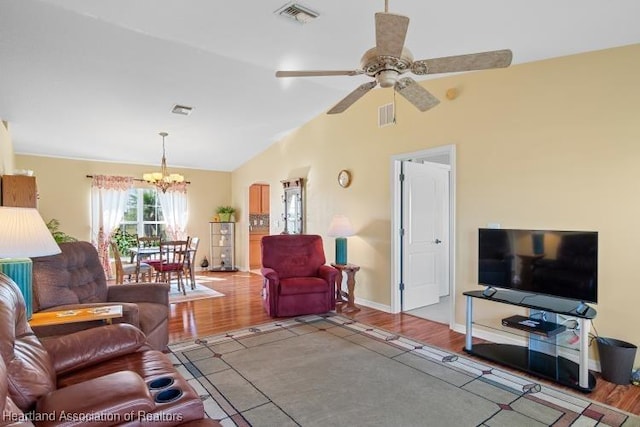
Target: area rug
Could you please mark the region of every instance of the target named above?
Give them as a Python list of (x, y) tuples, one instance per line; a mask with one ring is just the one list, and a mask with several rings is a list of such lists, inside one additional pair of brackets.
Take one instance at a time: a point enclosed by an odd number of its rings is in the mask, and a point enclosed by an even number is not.
[(191, 289), (189, 284), (186, 284), (186, 295), (183, 295), (182, 291), (178, 291), (177, 282), (173, 281), (171, 282), (171, 286), (169, 294), (169, 303), (176, 303), (210, 298), (223, 297), (224, 294), (208, 287), (201, 283), (197, 276), (196, 281), (195, 289)]
[(551, 426), (640, 425), (640, 418), (589, 400), (584, 396), (565, 392), (443, 350), (333, 314), (308, 316), (256, 326), (246, 329), (170, 345), (170, 356), (178, 369), (201, 396), (208, 416), (219, 420), (226, 426)]

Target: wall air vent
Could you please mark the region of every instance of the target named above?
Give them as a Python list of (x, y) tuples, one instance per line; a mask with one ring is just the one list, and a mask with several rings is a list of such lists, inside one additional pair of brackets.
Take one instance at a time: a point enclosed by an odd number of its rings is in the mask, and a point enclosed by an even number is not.
[(394, 104), (390, 103), (385, 105), (380, 106), (378, 110), (378, 123), (379, 127), (383, 127), (395, 124), (395, 117)]
[(175, 114), (186, 115), (186, 116), (190, 115), (193, 109), (192, 107), (177, 104), (172, 107), (172, 108), (171, 112)]
[(273, 13), (297, 22), (301, 24), (305, 24), (319, 17), (319, 13), (310, 9), (307, 7), (295, 2), (290, 2), (280, 8)]

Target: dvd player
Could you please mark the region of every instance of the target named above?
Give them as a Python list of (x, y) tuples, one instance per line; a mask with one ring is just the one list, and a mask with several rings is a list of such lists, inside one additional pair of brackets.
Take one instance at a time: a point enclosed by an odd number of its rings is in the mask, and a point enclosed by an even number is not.
[(533, 319), (529, 317), (516, 315), (502, 319), (502, 325), (508, 327), (514, 328), (526, 331), (531, 333), (548, 337), (557, 335), (557, 334), (566, 330), (566, 326), (559, 324), (538, 319)]

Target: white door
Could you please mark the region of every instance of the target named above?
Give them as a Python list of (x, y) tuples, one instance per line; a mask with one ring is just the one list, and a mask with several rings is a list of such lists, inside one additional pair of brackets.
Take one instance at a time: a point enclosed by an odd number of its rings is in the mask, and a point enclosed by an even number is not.
[(403, 185), (403, 225), (405, 232), (403, 240), (403, 280), (404, 286), (403, 307), (405, 311), (439, 302), (439, 297), (449, 295), (449, 244), (448, 240), (449, 220), (449, 166), (435, 163), (417, 163), (408, 161), (403, 163), (404, 180)]

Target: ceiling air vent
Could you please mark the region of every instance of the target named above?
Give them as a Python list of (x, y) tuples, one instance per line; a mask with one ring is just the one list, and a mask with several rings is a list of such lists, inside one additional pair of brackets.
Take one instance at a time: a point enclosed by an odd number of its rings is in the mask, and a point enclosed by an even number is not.
[(380, 106), (378, 110), (378, 123), (379, 127), (382, 127), (395, 124), (395, 117), (394, 106), (393, 102), (385, 105)]
[(319, 17), (319, 13), (310, 9), (307, 7), (295, 2), (290, 2), (276, 10), (274, 13), (284, 17), (295, 21), (301, 24), (305, 24)]
[(175, 105), (174, 105), (171, 111), (171, 112), (175, 114), (186, 115), (186, 116), (190, 115), (193, 109), (192, 107), (177, 104)]

